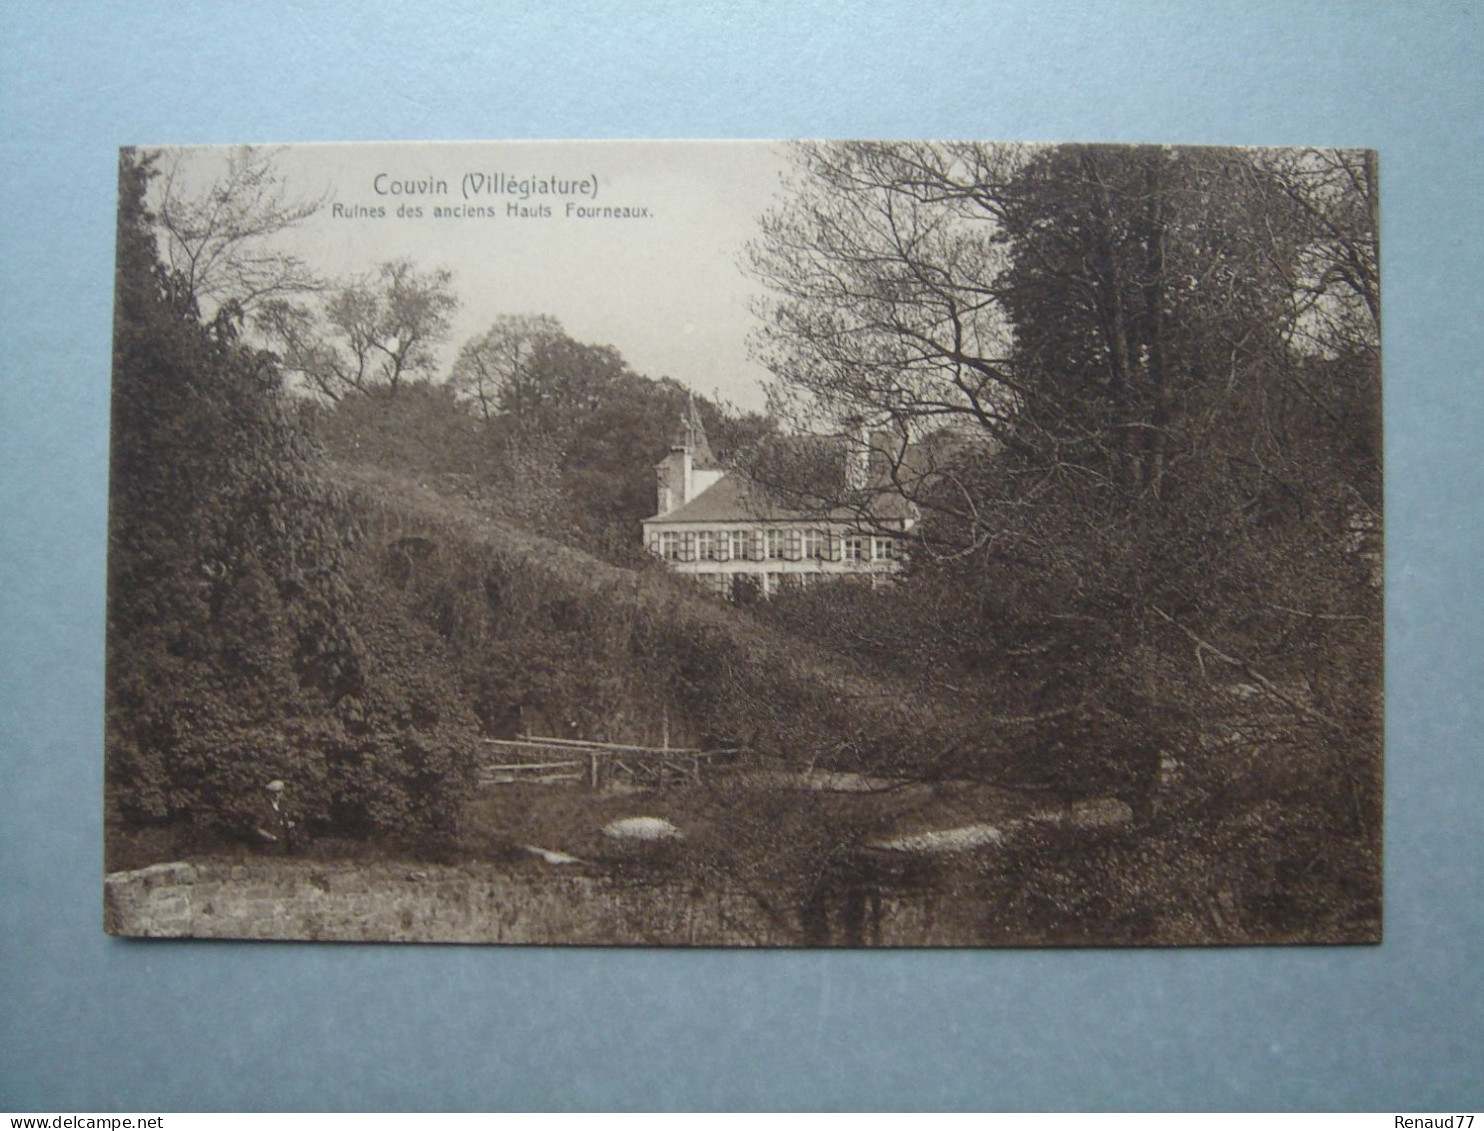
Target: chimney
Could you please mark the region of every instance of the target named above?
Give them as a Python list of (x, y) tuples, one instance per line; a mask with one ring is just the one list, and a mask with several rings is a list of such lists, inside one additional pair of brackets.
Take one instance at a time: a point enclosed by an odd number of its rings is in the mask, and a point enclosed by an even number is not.
[(846, 438), (845, 486), (851, 491), (863, 491), (870, 486), (871, 440), (868, 428), (863, 421), (853, 424)]
[(682, 414), (672, 437), (668, 454), (657, 466), (657, 512), (662, 515), (685, 504), (694, 495), (695, 437), (694, 400), (686, 412)]

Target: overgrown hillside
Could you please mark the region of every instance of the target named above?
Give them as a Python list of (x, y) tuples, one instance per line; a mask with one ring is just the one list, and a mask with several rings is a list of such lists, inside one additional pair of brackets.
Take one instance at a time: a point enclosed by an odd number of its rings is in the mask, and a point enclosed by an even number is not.
[(115, 341), (107, 724), (107, 795), (114, 820), (272, 841), (313, 833), (425, 843), (454, 833), (482, 736), (530, 731), (656, 743), (665, 728), (676, 743), (744, 746), (799, 761), (926, 768), (954, 716), (905, 697), (899, 682), (752, 622), (746, 614), (707, 602), (661, 570), (625, 569), (536, 534), (487, 499), (509, 495), (486, 478), (428, 469), (438, 429), (417, 437), (401, 471), (388, 469), (379, 448), (360, 461), (331, 462), (301, 402), (286, 390), (280, 361), (243, 341), (241, 312), (227, 306), (206, 323), (186, 280), (161, 266), (144, 201), (150, 163), (126, 152), (122, 161)]
[(901, 677), (823, 650), (700, 594), (660, 568), (627, 570), (494, 518), (477, 482), (459, 476), (421, 477), (339, 462), (333, 470), (362, 533), (352, 561), (352, 582), (363, 589), (388, 588), (419, 622), (437, 634), (486, 733), (506, 736), (522, 728), (610, 741), (658, 743), (665, 722), (676, 745), (742, 746), (802, 763), (826, 762), (858, 768), (929, 773), (938, 754), (953, 742), (956, 715), (947, 704), (924, 701)]

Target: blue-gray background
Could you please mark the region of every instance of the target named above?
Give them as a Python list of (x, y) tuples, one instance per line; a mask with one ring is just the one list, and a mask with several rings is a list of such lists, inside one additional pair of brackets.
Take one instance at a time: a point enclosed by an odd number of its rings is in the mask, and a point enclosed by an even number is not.
[[(1484, 390), (1479, 386), (1484, 178), (1484, 17), (1477, 3), (1057, 3), (685, 4), (33, 3), (0, 14), (0, 918), (0, 1108), (66, 1110), (696, 1107), (1278, 1108), (1463, 1109), (1484, 1107), (1480, 712)], [(119, 942), (100, 933), (100, 768), (107, 417), (115, 149), (121, 143), (579, 137), (902, 136), (1374, 146), (1382, 151), (1388, 504), (1387, 940), (1379, 948), (1139, 952), (753, 953)]]

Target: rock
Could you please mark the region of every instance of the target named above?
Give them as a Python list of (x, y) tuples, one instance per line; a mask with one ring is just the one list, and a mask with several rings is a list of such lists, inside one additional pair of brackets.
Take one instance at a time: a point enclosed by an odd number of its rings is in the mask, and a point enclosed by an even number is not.
[(1001, 844), (1005, 838), (1005, 830), (997, 825), (980, 824), (949, 829), (932, 831), (900, 837), (872, 844), (871, 847), (893, 851), (924, 854), (959, 852), (982, 847)]
[(1125, 823), (1131, 820), (1133, 816), (1132, 808), (1125, 802), (1111, 796), (1077, 801), (1072, 805), (1071, 820), (1074, 825), (1081, 827), (1094, 827)]
[(581, 859), (559, 851), (547, 849), (532, 845), (520, 845), (523, 850), (539, 857), (548, 864), (557, 865), (578, 864), (582, 863)]
[(632, 817), (611, 822), (602, 829), (602, 835), (615, 839), (625, 840), (658, 841), (683, 839), (683, 835), (679, 829), (668, 821), (654, 817)]

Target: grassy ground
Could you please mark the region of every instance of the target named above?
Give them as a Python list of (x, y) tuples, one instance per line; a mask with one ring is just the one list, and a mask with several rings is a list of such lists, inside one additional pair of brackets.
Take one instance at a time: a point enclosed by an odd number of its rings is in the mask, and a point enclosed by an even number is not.
[[(626, 858), (629, 848), (601, 833), (608, 823), (630, 817), (658, 817), (675, 825), (698, 852), (722, 860), (733, 848), (738, 857), (772, 846), (783, 857), (804, 846), (792, 841), (806, 840), (826, 848), (829, 831), (836, 831), (842, 849), (874, 840), (1021, 816), (1034, 808), (1030, 799), (1000, 790), (968, 783), (919, 783), (859, 792), (826, 792), (797, 788), (753, 788), (740, 776), (722, 775), (709, 783), (644, 790), (606, 789), (595, 792), (582, 785), (509, 784), (486, 787), (465, 807), (462, 840), (468, 852), (494, 856), (522, 844), (561, 852), (598, 864)], [(790, 838), (795, 825), (808, 836)]]
[[(601, 832), (611, 822), (635, 816), (661, 817), (680, 829), (685, 839), (710, 853), (726, 853), (728, 836), (739, 835), (756, 841), (762, 832), (776, 833), (779, 849), (787, 851), (780, 813), (812, 825), (817, 833), (833, 828), (870, 840), (1022, 816), (1035, 806), (1027, 797), (972, 783), (919, 783), (858, 792), (826, 792), (797, 788), (753, 788), (741, 775), (721, 775), (709, 783), (640, 790), (610, 787), (595, 792), (583, 784), (506, 784), (481, 787), (463, 808), (458, 837), (435, 847), (309, 836), (296, 845), (295, 854), (317, 859), (377, 860), (426, 857), (513, 862), (535, 859), (523, 845), (567, 853), (595, 866), (629, 857), (628, 848)], [(281, 848), (179, 827), (145, 828), (117, 825), (108, 831), (106, 871), (124, 870), (169, 860), (208, 857), (250, 858), (279, 855)]]

